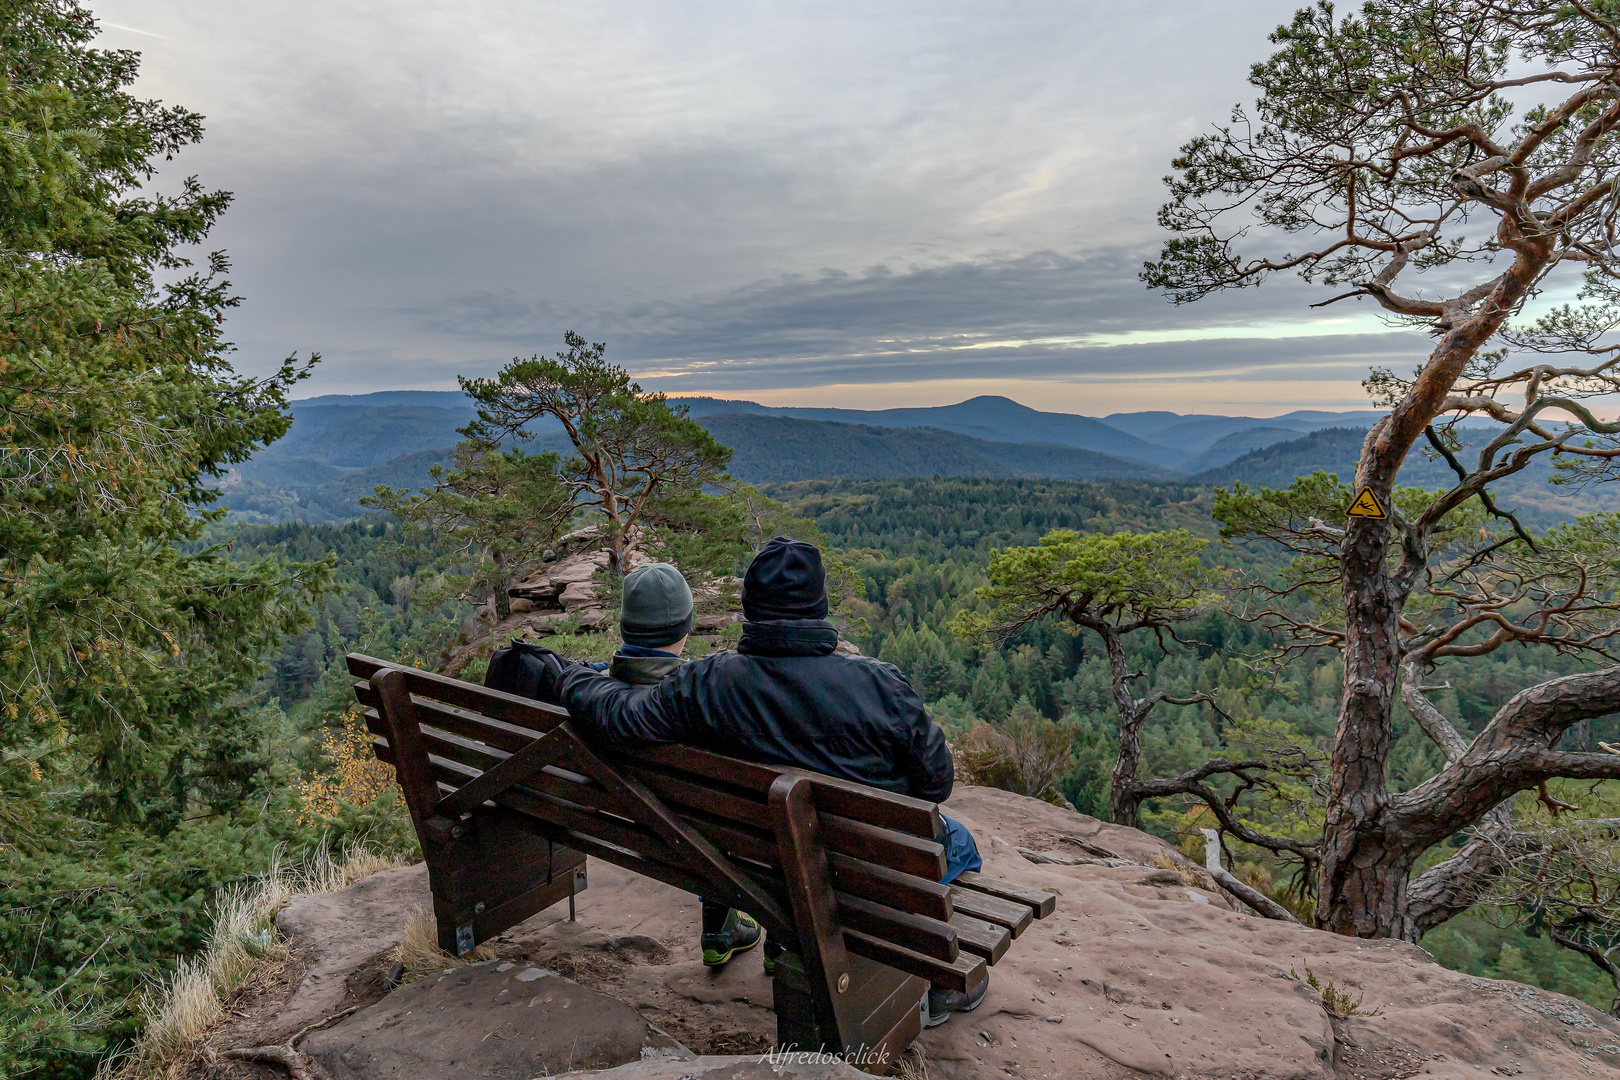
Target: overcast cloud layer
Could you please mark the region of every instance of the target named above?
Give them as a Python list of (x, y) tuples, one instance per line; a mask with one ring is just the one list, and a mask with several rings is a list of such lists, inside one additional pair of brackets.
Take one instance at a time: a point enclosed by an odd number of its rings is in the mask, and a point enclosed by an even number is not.
[(1359, 382), (1372, 364), (1408, 369), (1425, 351), (1422, 336), (1392, 332), (1355, 304), (1311, 312), (1319, 293), (1289, 281), (1176, 309), (1135, 279), (1160, 239), (1153, 217), (1176, 145), (1252, 96), (1243, 76), (1295, 2), (790, 4), (303, 2), (247, 5), (168, 0), (112, 0), (94, 5), (109, 44), (144, 51), (141, 92), (205, 112), (209, 135), (175, 165), (238, 196), (215, 240), (231, 252), (246, 303), (230, 324), (243, 370), (263, 371), (292, 350), (326, 356), (305, 394), (454, 386), (455, 374), (487, 374), (512, 355), (554, 351), (567, 328), (601, 341), (650, 388), (788, 403), (868, 407), (941, 403), (1000, 392), (1035, 406), (1094, 414), (1145, 408), (1261, 414), (1300, 408), (1364, 408)]

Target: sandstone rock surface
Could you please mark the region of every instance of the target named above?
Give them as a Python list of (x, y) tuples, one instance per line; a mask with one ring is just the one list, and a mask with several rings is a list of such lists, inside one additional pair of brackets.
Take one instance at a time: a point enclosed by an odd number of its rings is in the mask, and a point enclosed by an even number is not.
[(415, 910), (432, 905), (423, 865), (382, 871), (337, 892), (294, 897), (276, 916), (277, 928), (311, 958), (294, 994), (278, 1017), (278, 1030), (265, 1031), (266, 1041), (276, 1041), (345, 1007), (348, 976), (371, 957), (397, 944)]
[[(1059, 893), (1055, 915), (1031, 925), (992, 972), (991, 989), (979, 1009), (922, 1034), (919, 1044), (930, 1080), (1037, 1078), (1214, 1077), (1253, 1080), (1391, 1080), (1395, 1078), (1620, 1077), (1620, 1023), (1581, 1003), (1523, 985), (1472, 978), (1443, 968), (1414, 945), (1356, 940), (1258, 918), (1234, 908), (1155, 838), (1002, 791), (961, 786), (946, 807), (976, 833), (987, 873)], [(700, 964), (697, 898), (593, 859), (576, 922), (568, 922), (566, 904), (541, 913), (493, 942), (503, 961), (544, 966), (627, 1005), (636, 1015), (703, 1056), (668, 1073), (664, 1063), (628, 1064), (602, 1077), (765, 1080), (758, 1059), (775, 1038), (771, 992), (757, 953), (744, 954), (719, 974)], [(349, 959), (375, 948), (341, 946), (368, 919), (394, 926), (426, 900), (425, 873), (416, 867), (377, 876), (312, 905), (282, 925), (338, 946)], [(1307, 972), (1361, 999), (1361, 1014), (1334, 1019), (1305, 981)], [(1030, 862), (1019, 850), (1089, 859), (1074, 865)], [(307, 977), (287, 1006), (312, 1017), (324, 1013), (299, 1001), (312, 984)], [(838, 1072), (801, 1072), (798, 1064), (777, 1075), (842, 1077)], [(409, 1012), (386, 1030), (396, 1033), (415, 1022)], [(324, 930), (312, 916), (318, 909), (335, 922)], [(422, 1069), (411, 1080), (437, 1080), (439, 1073)], [(334, 973), (347, 961), (317, 959)], [(343, 909), (354, 899), (365, 918)]]
[(487, 1077), (512, 1080), (647, 1061), (689, 1061), (694, 1055), (621, 1002), (531, 964), (493, 961), (451, 970), (407, 984), (335, 1026), (312, 1034), (302, 1048), (338, 1080), (476, 1080)]
[(861, 1080), (868, 1075), (840, 1061), (803, 1062), (763, 1059), (758, 1055), (707, 1056), (688, 1061), (659, 1060), (633, 1063), (611, 1069), (583, 1074), (578, 1080), (778, 1080), (785, 1075), (797, 1080)]

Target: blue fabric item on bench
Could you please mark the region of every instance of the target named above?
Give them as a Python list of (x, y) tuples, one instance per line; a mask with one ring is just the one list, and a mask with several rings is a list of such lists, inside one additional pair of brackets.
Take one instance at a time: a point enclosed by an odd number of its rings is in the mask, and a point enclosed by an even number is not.
[(940, 817), (944, 827), (943, 839), (947, 864), (945, 874), (940, 881), (947, 884), (953, 881), (963, 872), (978, 872), (982, 866), (982, 861), (973, 836), (962, 823), (942, 813)]
[[(943, 839), (947, 863), (942, 882), (948, 884), (965, 872), (978, 872), (983, 864), (973, 836), (964, 824), (941, 813), (944, 830)], [(704, 898), (700, 898), (705, 912), (705, 930), (711, 922), (716, 931), (723, 922), (728, 908)]]

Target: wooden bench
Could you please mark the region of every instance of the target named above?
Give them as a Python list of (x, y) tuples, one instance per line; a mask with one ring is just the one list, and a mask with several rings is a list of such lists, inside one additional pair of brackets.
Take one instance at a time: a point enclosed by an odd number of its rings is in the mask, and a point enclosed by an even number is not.
[(427, 862), (441, 948), (459, 955), (565, 897), (570, 900), (586, 886), (586, 854), (751, 913), (789, 952), (777, 964), (773, 987), (779, 1046), (839, 1051), (858, 1061), (890, 1064), (920, 1031), (920, 1007), (929, 982), (962, 990), (976, 985), (1032, 920), (1052, 913), (1054, 896), (976, 874), (964, 874), (948, 887), (937, 805), (803, 770), (751, 763), (680, 745), (606, 751), (588, 745), (574, 732), (563, 709), (353, 653), (346, 658), (380, 759), (394, 766)]

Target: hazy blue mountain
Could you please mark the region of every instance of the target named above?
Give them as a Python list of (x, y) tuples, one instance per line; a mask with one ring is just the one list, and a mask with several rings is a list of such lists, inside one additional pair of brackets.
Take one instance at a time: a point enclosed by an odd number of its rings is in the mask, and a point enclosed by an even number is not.
[(868, 479), (917, 476), (1038, 477), (1060, 479), (1171, 478), (1170, 470), (1071, 446), (1004, 442), (977, 439), (954, 432), (918, 427), (888, 427), (751, 414), (705, 416), (703, 422), (719, 441), (733, 448), (731, 474), (753, 483), (769, 483), (835, 477)]
[(398, 405), (425, 406), (461, 410), (471, 417), (474, 411), (470, 401), (462, 391), (389, 390), (362, 395), (326, 395), (292, 401), (295, 414), (300, 408), (334, 405), (378, 407)]
[(1041, 412), (1001, 396), (981, 396), (950, 406), (874, 410), (798, 407), (767, 407), (752, 403), (703, 398), (681, 399), (694, 418), (748, 413), (891, 428), (936, 428), (991, 442), (1040, 443), (1074, 447), (1171, 468), (1188, 455), (1134, 438), (1098, 420), (1074, 414)]
[[(1064, 445), (1188, 472), (1219, 463), (1201, 456), (1223, 438), (1260, 429), (1285, 429), (1303, 433), (1323, 427), (1370, 424), (1377, 414), (1302, 411), (1271, 419), (1163, 412), (1119, 413), (1102, 420), (1074, 414), (1038, 411), (1001, 396), (981, 396), (949, 406), (876, 410), (766, 406), (751, 401), (701, 397), (677, 399), (695, 420), (720, 415), (764, 415), (892, 428), (933, 428), (987, 441)], [(388, 391), (365, 395), (331, 395), (294, 402), (294, 429), (275, 454), (318, 457), (343, 447), (343, 461), (357, 467), (378, 463), (398, 454), (456, 441), (451, 433), (474, 415), (469, 400), (456, 391)], [(383, 433), (388, 416), (396, 416), (413, 433)], [(443, 410), (435, 414), (390, 413), (394, 408)], [(374, 436), (379, 442), (369, 453), (361, 445)], [(540, 424), (539, 431), (555, 430), (555, 424)], [(342, 434), (326, 430), (336, 425), (347, 429)], [(322, 442), (335, 449), (316, 449)]]
[(1183, 471), (1195, 474), (1220, 466), (1261, 448), (1277, 443), (1297, 439), (1301, 433), (1292, 429), (1280, 427), (1251, 427), (1228, 434), (1208, 446), (1196, 457), (1182, 466)]
[(1333, 412), (1317, 410), (1298, 410), (1270, 419), (1273, 423), (1297, 422), (1308, 425), (1315, 429), (1327, 427), (1369, 427), (1383, 416), (1382, 412), (1368, 410), (1357, 412)]
[(261, 522), (298, 521), (317, 523), (344, 521), (367, 513), (358, 501), (379, 486), (416, 489), (431, 482), (431, 465), (448, 463), (452, 453), (448, 447), (405, 454), (370, 468), (342, 470), (337, 477), (311, 470), (307, 479), (289, 478), (287, 483), (274, 484), (254, 479), (243, 469), (243, 480), (224, 487), (218, 504), (230, 508), (234, 519)]
[(787, 410), (775, 408), (748, 401), (702, 397), (688, 397), (674, 400), (674, 404), (687, 407), (689, 417), (699, 419), (716, 415), (769, 415), (786, 414)]
[(240, 479), (276, 488), (287, 489), (311, 488), (336, 481), (357, 470), (338, 467), (318, 458), (303, 456), (286, 456), (265, 452), (261, 452), (249, 461), (238, 465), (236, 471)]
[[(1335, 473), (1348, 484), (1353, 476), (1368, 429), (1342, 427), (1322, 429), (1292, 440), (1274, 443), (1197, 474), (1195, 479), (1222, 484), (1237, 480), (1256, 486), (1286, 487), (1298, 476), (1320, 471)], [(1443, 460), (1428, 460), (1423, 452), (1424, 444), (1420, 443), (1407, 458), (1398, 479), (1400, 485), (1433, 488), (1455, 483), (1455, 474)], [(1544, 482), (1551, 470), (1537, 465), (1535, 472), (1539, 482)]]
[(1250, 485), (1276, 488), (1288, 486), (1296, 477), (1318, 471), (1334, 473), (1347, 482), (1353, 474), (1366, 433), (1364, 428), (1328, 428), (1293, 439), (1279, 442), (1249, 452), (1225, 463), (1196, 474), (1196, 479), (1218, 484), (1241, 481)]
[[(358, 396), (331, 395), (291, 402), (293, 421), (286, 436), (238, 468), (243, 479), (280, 488), (305, 490), (338, 479), (326, 469), (359, 469), (375, 467), (401, 457), (452, 446), (462, 438), (458, 431), (477, 415), (467, 397), (459, 392), (390, 391)], [(533, 426), (542, 435), (562, 429), (555, 421), (548, 419)]]
[(1147, 441), (1183, 452), (1188, 456), (1177, 466), (1186, 471), (1198, 471), (1193, 457), (1202, 454), (1226, 437), (1264, 428), (1302, 434), (1328, 427), (1370, 426), (1382, 414), (1371, 412), (1353, 412), (1337, 413), (1303, 410), (1271, 418), (1260, 418), (1197, 414), (1181, 415), (1159, 411), (1113, 414), (1104, 418), (1104, 422)]
[(471, 413), (435, 406), (407, 404), (364, 406), (337, 404), (311, 406), (300, 402), (293, 409), (294, 419), (287, 436), (256, 456), (255, 462), (278, 458), (310, 458), (345, 468), (366, 468), (417, 451), (454, 445), (460, 438), (456, 430), (471, 420)]
[(1111, 414), (1102, 418), (1103, 422), (1116, 429), (1139, 438), (1146, 439), (1183, 420), (1209, 419), (1209, 417), (1197, 414), (1185, 415), (1167, 411), (1143, 411), (1141, 412)]
[[(1287, 486), (1298, 476), (1320, 470), (1335, 473), (1346, 483), (1351, 482), (1367, 430), (1363, 428), (1326, 428), (1293, 440), (1275, 443), (1195, 475), (1194, 479), (1226, 486), (1237, 480), (1255, 486), (1278, 488)], [(1620, 510), (1620, 484), (1597, 484), (1580, 490), (1550, 484), (1554, 474), (1549, 457), (1542, 456), (1523, 472), (1504, 479), (1491, 487), (1497, 504), (1518, 514), (1525, 524), (1541, 527), (1585, 513)], [(1398, 484), (1432, 489), (1451, 486), (1457, 478), (1445, 461), (1426, 457), (1421, 443), (1408, 457), (1398, 477)], [(1459, 455), (1465, 463), (1477, 459), (1478, 440), (1470, 441), (1465, 434), (1464, 445), (1476, 448), (1476, 456)]]

